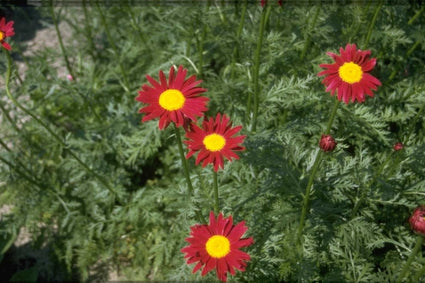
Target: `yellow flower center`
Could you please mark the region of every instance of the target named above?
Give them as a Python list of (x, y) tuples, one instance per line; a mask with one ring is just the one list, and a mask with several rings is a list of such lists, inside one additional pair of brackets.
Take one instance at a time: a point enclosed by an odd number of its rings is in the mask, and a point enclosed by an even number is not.
[(4, 39), (4, 33), (0, 31), (0, 41)]
[(182, 92), (176, 89), (167, 89), (167, 90), (161, 93), (159, 98), (159, 102), (160, 106), (166, 110), (170, 111), (177, 110), (182, 108), (186, 100)]
[(216, 258), (221, 258), (226, 256), (230, 251), (230, 243), (228, 239), (224, 236), (219, 235), (215, 235), (208, 239), (205, 246), (207, 252), (211, 257)]
[(339, 68), (338, 72), (341, 79), (345, 82), (350, 84), (359, 82), (362, 78), (363, 72), (361, 68), (362, 67), (357, 64), (352, 62), (346, 62)]
[(218, 151), (219, 151), (225, 146), (226, 142), (225, 138), (221, 135), (213, 133), (213, 134), (208, 135), (203, 139), (203, 143), (208, 150), (213, 152)]

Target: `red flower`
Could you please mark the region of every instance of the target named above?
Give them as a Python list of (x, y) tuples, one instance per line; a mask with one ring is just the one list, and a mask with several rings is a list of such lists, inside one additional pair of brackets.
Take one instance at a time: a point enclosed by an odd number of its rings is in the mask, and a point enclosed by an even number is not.
[(320, 149), (326, 152), (330, 152), (334, 150), (337, 144), (335, 140), (332, 136), (328, 135), (322, 135), (319, 143)]
[(267, 3), (267, 0), (261, 0), (260, 3), (260, 4), (263, 8)]
[(218, 279), (225, 282), (227, 281), (227, 271), (235, 276), (235, 268), (241, 271), (245, 271), (246, 261), (250, 261), (250, 256), (246, 253), (239, 250), (241, 248), (253, 244), (253, 237), (241, 238), (248, 229), (243, 221), (234, 226), (231, 215), (227, 218), (223, 218), (222, 212), (218, 215), (217, 222), (213, 212), (210, 212), (210, 224), (198, 225), (192, 226), (190, 236), (186, 240), (190, 245), (181, 249), (181, 252), (187, 254), (183, 257), (187, 259), (187, 264), (198, 262), (192, 271), (194, 273), (203, 267), (201, 275), (203, 276), (215, 268)]
[(234, 137), (233, 136), (241, 130), (242, 126), (238, 126), (233, 128), (229, 118), (225, 115), (221, 116), (218, 112), (215, 121), (212, 117), (208, 120), (204, 120), (201, 128), (194, 124), (191, 125), (191, 130), (186, 132), (186, 136), (189, 140), (185, 142), (190, 150), (186, 157), (189, 158), (198, 151), (200, 151), (196, 159), (196, 166), (202, 161), (202, 167), (205, 167), (209, 163), (213, 164), (216, 172), (218, 171), (219, 167), (224, 168), (224, 163), (223, 156), (227, 158), (230, 162), (232, 158), (239, 159), (238, 155), (233, 151), (241, 151), (245, 149), (241, 144), (246, 136), (243, 135)]
[(322, 82), (327, 87), (325, 91), (330, 91), (332, 96), (336, 90), (338, 100), (343, 100), (347, 105), (350, 100), (350, 98), (353, 103), (356, 99), (360, 103), (365, 101), (365, 93), (373, 98), (374, 95), (372, 90), (376, 90), (381, 83), (377, 78), (369, 74), (376, 64), (376, 58), (368, 59), (371, 53), (370, 49), (366, 51), (356, 50), (356, 44), (347, 44), (345, 50), (340, 47), (340, 56), (330, 52), (326, 53), (336, 61), (332, 64), (320, 64), (320, 67), (327, 69), (317, 74), (320, 76), (326, 75)]
[(6, 23), (6, 20), (3, 16), (0, 20), (0, 42), (3, 47), (8, 50), (11, 50), (11, 46), (6, 42), (4, 40), (8, 37), (15, 35), (13, 26), (14, 22), (12, 21), (8, 21), (10, 22)]
[(400, 142), (396, 143), (393, 147), (393, 148), (395, 151), (399, 151), (399, 150), (403, 149), (404, 145)]
[(420, 206), (416, 208), (409, 220), (409, 221), (411, 228), (414, 232), (419, 234), (425, 236), (425, 208), (424, 206)]
[(139, 113), (146, 113), (142, 120), (144, 122), (159, 117), (159, 128), (164, 129), (173, 121), (177, 127), (183, 126), (185, 122), (185, 118), (195, 121), (197, 116), (203, 116), (203, 112), (207, 110), (206, 104), (209, 99), (198, 95), (206, 91), (205, 88), (195, 87), (203, 81), (197, 81), (194, 75), (185, 80), (187, 69), (179, 66), (176, 76), (174, 67), (170, 68), (168, 82), (162, 70), (159, 73), (160, 82), (158, 82), (148, 75), (145, 76), (152, 86), (143, 85), (136, 100), (149, 105), (139, 110)]

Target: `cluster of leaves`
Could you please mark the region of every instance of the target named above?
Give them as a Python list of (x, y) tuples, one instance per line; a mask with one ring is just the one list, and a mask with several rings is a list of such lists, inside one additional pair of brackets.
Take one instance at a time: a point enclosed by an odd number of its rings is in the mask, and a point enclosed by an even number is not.
[[(203, 80), (202, 87), (207, 88), (210, 113), (227, 113), (235, 123), (244, 125), (246, 151), (238, 162), (227, 163), (219, 175), (221, 205), (225, 215), (231, 212), (236, 222), (245, 220), (256, 243), (247, 249), (252, 258), (245, 273), (239, 273), (234, 279), (248, 281), (315, 281), (386, 282), (395, 279), (415, 243), (406, 221), (414, 207), (422, 203), (424, 193), (425, 137), (423, 114), (425, 103), (424, 56), (425, 46), (423, 9), (407, 4), (393, 6), (376, 3), (349, 5), (271, 5), (260, 54), (259, 83), (259, 113), (256, 131), (251, 131), (252, 115), (247, 110), (247, 101), (254, 92), (253, 76), (261, 16), (270, 8), (236, 2), (224, 5), (194, 5), (104, 6), (57, 7), (52, 11), (57, 20), (66, 21), (72, 28), (71, 40), (65, 41), (65, 49), (74, 77), (72, 82), (58, 75), (55, 65), (66, 65), (61, 49), (45, 48), (30, 56), (23, 56), (24, 43), (13, 42), (14, 61), (25, 60), (27, 69), (22, 80), (13, 80), (11, 93), (47, 125), (62, 141), (56, 139), (34, 119), (28, 119), (12, 105), (1, 99), (3, 119), (0, 129), (0, 204), (13, 205), (12, 213), (3, 216), (2, 234), (24, 226), (31, 232), (35, 243), (51, 242), (57, 255), (70, 267), (77, 267), (83, 280), (87, 280), (98, 265), (107, 264), (122, 271), (128, 279), (176, 280), (201, 278), (185, 264), (180, 250), (194, 220), (195, 203), (199, 204), (205, 217), (212, 207), (212, 170), (195, 167), (192, 157), (190, 164), (195, 192), (194, 201), (187, 200), (187, 190), (172, 130), (158, 131), (157, 120), (141, 124), (137, 111), (140, 106), (134, 99), (147, 73), (155, 77), (159, 70), (168, 70), (171, 65), (183, 65)], [(331, 132), (338, 142), (337, 149), (324, 157), (317, 173), (311, 194), (311, 205), (301, 250), (294, 249), (303, 196), (318, 147), (319, 138), (324, 131), (335, 98), (326, 93), (316, 74), (320, 71), (319, 64), (329, 62), (327, 51), (336, 52), (347, 43), (357, 43), (359, 48), (371, 50), (378, 63), (373, 73), (383, 84), (374, 97), (361, 104), (340, 104)], [(420, 255), (411, 269), (412, 278), (421, 278), (425, 260)], [(37, 8), (46, 24), (53, 25), (49, 6)], [(363, 192), (367, 196), (354, 216), (353, 209)], [(406, 147), (394, 153), (391, 145), (402, 141)], [(1, 53), (1, 71), (6, 71), (6, 57)], [(214, 279), (210, 273), (205, 280)]]

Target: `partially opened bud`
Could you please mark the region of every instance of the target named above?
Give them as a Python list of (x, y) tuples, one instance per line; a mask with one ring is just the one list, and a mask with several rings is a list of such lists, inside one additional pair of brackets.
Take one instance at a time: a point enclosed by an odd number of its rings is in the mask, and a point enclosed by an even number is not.
[(416, 208), (409, 220), (409, 221), (411, 228), (414, 232), (423, 236), (425, 236), (425, 208), (424, 206), (420, 206)]
[(325, 151), (326, 152), (330, 152), (334, 150), (337, 144), (334, 138), (330, 135), (322, 135), (321, 138), (319, 145), (321, 150)]

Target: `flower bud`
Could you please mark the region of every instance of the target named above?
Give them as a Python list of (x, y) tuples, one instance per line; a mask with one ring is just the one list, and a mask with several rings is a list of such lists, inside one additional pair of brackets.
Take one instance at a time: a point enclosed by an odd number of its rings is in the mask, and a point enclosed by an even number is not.
[(404, 145), (400, 142), (396, 143), (393, 147), (393, 148), (395, 151), (399, 151), (399, 150), (403, 149)]
[(411, 228), (415, 233), (425, 236), (425, 218), (424, 220), (425, 214), (425, 208), (424, 206), (420, 206), (416, 208), (409, 220), (409, 221)]
[(334, 150), (337, 144), (334, 138), (330, 135), (322, 135), (321, 138), (319, 145), (321, 150), (325, 151), (326, 152), (330, 152)]

